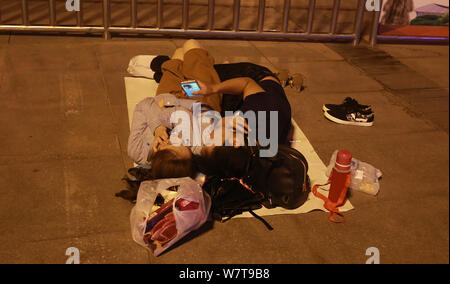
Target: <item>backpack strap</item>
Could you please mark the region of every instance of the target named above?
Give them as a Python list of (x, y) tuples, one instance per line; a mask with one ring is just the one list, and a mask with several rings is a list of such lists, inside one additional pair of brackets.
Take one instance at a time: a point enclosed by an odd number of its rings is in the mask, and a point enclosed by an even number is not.
[[(264, 224), (269, 231), (270, 231), (274, 230), (272, 226), (265, 220), (261, 217), (255, 213), (254, 212), (253, 210), (248, 210), (248, 212), (258, 220)], [(221, 220), (222, 223), (224, 223), (228, 221), (234, 217), (235, 216), (241, 213), (241, 212), (237, 213), (236, 213), (231, 216), (229, 216), (225, 219)]]
[[(235, 177), (233, 178), (222, 179), (222, 180), (226, 180), (239, 181), (239, 182), (242, 186), (243, 187), (254, 194), (259, 194), (260, 198), (259, 201), (251, 202), (252, 203), (260, 203), (265, 200), (266, 200), (266, 198), (262, 192), (255, 192), (249, 185), (244, 182), (242, 178), (240, 179), (239, 179)], [(250, 209), (250, 210), (247, 211), (254, 217), (263, 223), (269, 231), (273, 231), (273, 227), (266, 221), (261, 217), (257, 215), (254, 211)], [(237, 215), (243, 212), (241, 212), (233, 211), (233, 214), (221, 222), (225, 222), (229, 220), (236, 215)], [(234, 208), (225, 208), (228, 209), (234, 209)], [(238, 211), (239, 209), (240, 208), (236, 208)]]
[(261, 217), (257, 215), (257, 214), (252, 211), (254, 210), (249, 210), (249, 213), (264, 224), (267, 228), (270, 231), (274, 230), (272, 226), (265, 220)]

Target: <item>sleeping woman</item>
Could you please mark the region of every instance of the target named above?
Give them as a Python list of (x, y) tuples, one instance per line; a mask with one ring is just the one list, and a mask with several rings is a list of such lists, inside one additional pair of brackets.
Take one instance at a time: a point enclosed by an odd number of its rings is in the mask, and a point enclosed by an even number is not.
[[(128, 143), (128, 153), (134, 162), (140, 165), (152, 164), (152, 178), (166, 178), (192, 176), (198, 171), (198, 165), (193, 161), (200, 157), (214, 159), (220, 148), (220, 153), (237, 154), (243, 150), (229, 147), (203, 146), (193, 146), (188, 143), (175, 146), (170, 143), (171, 132), (175, 127), (170, 118), (175, 111), (183, 110), (189, 114), (194, 114), (194, 103), (200, 103), (201, 113), (213, 110), (218, 112), (239, 110), (243, 113), (253, 111), (256, 115), (256, 126), (249, 130), (246, 121), (236, 119), (232, 120), (222, 119), (219, 124), (223, 129), (232, 128), (234, 132), (243, 132), (256, 131), (259, 138), (259, 131), (266, 134), (274, 133), (276, 143), (288, 145), (288, 134), (291, 127), (291, 108), (283, 89), (275, 75), (271, 71), (264, 67), (249, 63), (214, 65), (214, 59), (196, 40), (189, 40), (168, 60), (159, 60), (160, 67), (162, 74), (156, 97), (143, 100), (136, 107), (133, 117), (132, 125)], [(181, 87), (181, 82), (187, 80), (197, 80), (201, 90), (193, 94), (199, 96), (194, 99), (188, 98)], [(222, 105), (223, 94), (230, 96), (236, 96), (238, 103), (231, 107)], [(265, 124), (258, 124), (263, 117), (267, 120)], [(271, 112), (276, 113), (276, 119), (272, 119)], [(222, 143), (225, 136), (222, 134)]]

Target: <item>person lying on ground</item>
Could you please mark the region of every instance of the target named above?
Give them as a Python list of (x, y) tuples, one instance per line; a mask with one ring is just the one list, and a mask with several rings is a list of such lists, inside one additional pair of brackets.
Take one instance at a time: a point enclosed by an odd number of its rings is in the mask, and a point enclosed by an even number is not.
[[(153, 154), (162, 149), (172, 149), (180, 153), (180, 158), (186, 156), (182, 148), (179, 149), (174, 146), (170, 145), (169, 133), (175, 126), (169, 121), (175, 111), (184, 111), (190, 114), (189, 117), (192, 117), (193, 105), (199, 101), (196, 101), (176, 98), (173, 94), (162, 94), (153, 98), (151, 97), (146, 98), (137, 104), (133, 114), (132, 123), (128, 143), (128, 155), (137, 165), (148, 165)], [(206, 105), (202, 105), (202, 111), (207, 111), (212, 109)], [(193, 146), (190, 150), (195, 153), (199, 151), (198, 147)]]
[[(214, 64), (214, 58), (195, 40), (189, 40), (184, 43), (183, 47), (176, 50), (171, 59), (162, 63), (161, 68), (163, 74), (159, 83), (156, 93), (156, 95), (167, 93), (172, 94), (179, 98), (185, 99), (189, 99), (182, 89), (181, 82), (188, 80), (200, 80), (208, 84), (220, 83), (220, 78), (213, 66)], [(221, 106), (222, 94), (215, 94), (215, 96), (201, 97), (197, 99), (202, 103), (208, 105), (214, 110), (220, 112), (221, 110)]]
[[(278, 76), (266, 67), (249, 62), (240, 62), (236, 63), (213, 64), (213, 66), (218, 75), (221, 82), (241, 77), (247, 77), (253, 79), (256, 83), (267, 77), (276, 77)], [(221, 107), (222, 111), (220, 115), (224, 116), (225, 111), (237, 111), (242, 103), (242, 95), (232, 95), (224, 93), (222, 97)], [(170, 60), (170, 56), (160, 55), (153, 59), (150, 65), (151, 68), (154, 73), (153, 77), (156, 82), (160, 83), (163, 74), (162, 71), (162, 65), (166, 62)], [(277, 80), (279, 82), (278, 77)]]
[[(264, 125), (265, 133), (270, 133), (270, 117), (269, 112), (273, 111), (278, 113), (276, 127), (278, 142), (282, 144), (288, 144), (288, 133), (291, 126), (291, 110), (284, 91), (277, 78), (270, 76), (262, 77), (259, 83), (248, 77), (239, 77), (239, 75), (262, 76), (266, 71), (256, 74), (248, 74), (250, 69), (240, 68), (234, 71), (228, 67), (228, 76), (238, 77), (221, 83), (216, 80), (217, 73), (212, 65), (213, 59), (197, 42), (191, 40), (186, 43), (183, 48), (176, 51), (172, 59), (162, 64), (163, 76), (157, 93), (169, 90), (169, 92), (180, 97), (185, 97), (181, 88), (181, 81), (188, 79), (197, 79), (201, 87), (200, 96), (200, 101), (205, 102), (211, 101), (216, 102), (222, 92), (243, 96), (244, 100), (240, 108), (242, 112), (251, 111), (264, 113), (269, 122)], [(195, 167), (191, 163), (191, 151), (186, 147), (170, 145), (168, 138), (171, 124), (154, 122), (170, 114), (174, 109), (167, 110), (164, 106), (164, 100), (158, 104), (153, 103), (153, 108), (149, 105), (150, 97), (145, 108), (144, 104), (136, 108), (135, 115), (129, 141), (128, 150), (130, 157), (139, 164), (146, 164), (151, 163), (153, 169), (166, 172), (158, 174), (154, 173), (155, 178), (162, 178), (189, 176)], [(193, 65), (194, 58), (206, 64), (196, 64), (196, 72), (204, 74), (200, 77), (187, 77), (190, 71), (185, 70), (184, 61), (191, 62), (187, 65)], [(197, 155), (210, 155), (214, 147), (205, 147), (192, 151)], [(184, 171), (178, 171), (175, 177), (172, 169), (184, 167)], [(154, 126), (148, 131), (143, 131), (147, 124)], [(239, 74), (239, 70), (248, 71), (243, 73)], [(160, 115), (164, 111), (167, 115)], [(208, 78), (207, 82), (201, 79)], [(191, 109), (188, 105), (185, 110)], [(203, 103), (202, 108), (207, 105)], [(260, 127), (256, 126), (255, 131)], [(233, 66), (243, 66), (237, 64)], [(157, 110), (155, 106), (161, 109)]]
[[(139, 165), (145, 165), (149, 164), (150, 158), (159, 150), (170, 149), (172, 153), (180, 160), (186, 159), (186, 154), (190, 152), (183, 148), (177, 148), (169, 143), (169, 133), (174, 128), (170, 122), (170, 118), (175, 111), (184, 110), (192, 116), (193, 107), (194, 103), (201, 103), (201, 112), (208, 111), (214, 109), (220, 112), (221, 95), (206, 97), (200, 97), (194, 100), (188, 98), (183, 92), (181, 86), (181, 82), (190, 79), (201, 79), (211, 83), (216, 82), (220, 82), (219, 76), (213, 67), (214, 60), (205, 49), (201, 48), (200, 44), (194, 40), (187, 40), (183, 47), (177, 49), (170, 60), (166, 60), (161, 63), (164, 74), (161, 79), (156, 92), (157, 96), (154, 98), (147, 98), (140, 102), (136, 107), (133, 116), (130, 134), (128, 141), (128, 154), (131, 159)], [(195, 153), (199, 149), (196, 147), (191, 147), (191, 151)]]

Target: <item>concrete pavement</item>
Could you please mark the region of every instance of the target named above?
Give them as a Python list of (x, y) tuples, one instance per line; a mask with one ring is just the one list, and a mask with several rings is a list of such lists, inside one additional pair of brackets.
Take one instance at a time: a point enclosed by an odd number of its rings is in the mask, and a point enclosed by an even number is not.
[[(323, 211), (300, 215), (273, 216), (265, 219), (276, 229), (270, 233), (257, 219), (234, 219), (224, 224), (216, 223), (206, 226), (186, 242), (158, 258), (153, 257), (131, 240), (128, 215), (133, 205), (113, 196), (124, 187), (120, 180), (132, 164), (125, 153), (129, 130), (123, 79), (129, 59), (138, 54), (170, 54), (184, 42), (178, 39), (115, 39), (104, 42), (101, 38), (0, 35), (0, 137), (0, 193), (0, 263), (65, 263), (67, 247), (80, 248), (81, 263), (366, 263), (366, 248), (376, 247), (380, 249), (382, 263), (448, 263), (449, 226), (448, 97), (448, 46), (380, 46), (376, 49), (340, 44), (202, 40), (203, 44), (219, 62), (251, 61), (276, 70), (287, 68), (305, 75), (307, 88), (301, 95), (291, 89), (285, 89), (293, 108), (293, 117), (305, 133), (321, 158), (326, 164), (335, 149), (346, 148), (358, 158), (383, 170), (380, 195), (374, 198), (355, 191), (350, 198), (356, 210), (346, 214), (346, 225), (329, 224)], [(375, 125), (370, 128), (348, 127), (334, 124), (323, 117), (321, 107), (323, 103), (340, 103), (348, 95), (373, 106), (376, 114)]]

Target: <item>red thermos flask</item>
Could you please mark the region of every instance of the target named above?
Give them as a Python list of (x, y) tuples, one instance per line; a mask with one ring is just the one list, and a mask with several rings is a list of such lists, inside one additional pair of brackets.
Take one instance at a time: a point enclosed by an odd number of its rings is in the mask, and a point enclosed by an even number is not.
[(324, 206), (330, 213), (329, 220), (333, 222), (340, 223), (345, 221), (336, 221), (332, 218), (335, 215), (343, 216), (337, 208), (345, 204), (347, 192), (351, 181), (351, 165), (352, 155), (350, 151), (344, 150), (340, 150), (337, 155), (336, 161), (332, 171), (329, 179), (328, 184), (331, 184), (330, 187), (328, 198), (317, 192), (317, 188), (323, 185), (314, 185), (313, 190), (314, 195), (320, 198), (325, 201)]
[(348, 188), (350, 184), (348, 182), (351, 177), (351, 166), (352, 154), (346, 150), (342, 150), (338, 152), (335, 165), (330, 176), (330, 182), (331, 184), (328, 199), (334, 204), (338, 207), (343, 205), (345, 201), (347, 193)]

